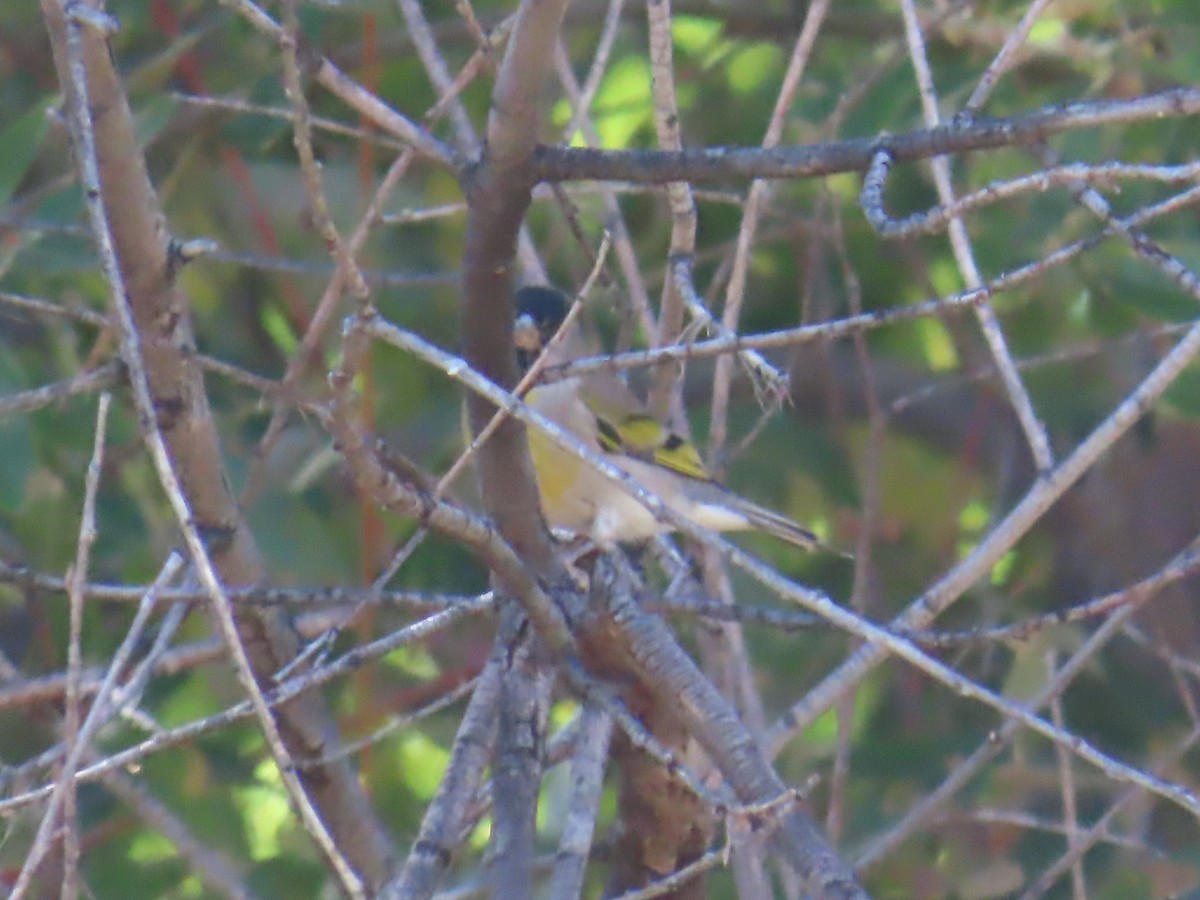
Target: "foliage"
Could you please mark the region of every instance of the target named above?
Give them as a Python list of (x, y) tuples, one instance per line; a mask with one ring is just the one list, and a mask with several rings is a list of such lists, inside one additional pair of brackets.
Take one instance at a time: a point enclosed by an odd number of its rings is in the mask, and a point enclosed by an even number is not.
[[(348, 291), (317, 350), (304, 360), (299, 344), (335, 268), (298, 163), (277, 48), (232, 8), (206, 2), (112, 0), (112, 47), (171, 234), (217, 242), (181, 272), (201, 355), (229, 366), (204, 375), (229, 479), (243, 507), (272, 587), (368, 586), (421, 523), (380, 509), (357, 490), (321, 415), (342, 350), (336, 320), (355, 308)], [(885, 624), (988, 538), (1033, 483), (1028, 448), (971, 314), (924, 317), (865, 334), (873, 387), (847, 339), (766, 350), (768, 360), (790, 375), (791, 402), (765, 416), (747, 378), (737, 379), (724, 444), (711, 405), (712, 364), (687, 366), (686, 420), (707, 458), (736, 490), (812, 526), (830, 547), (856, 552), (859, 566), (830, 551), (802, 556), (757, 534), (736, 539), (781, 573)], [(876, 896), (1003, 897), (1034, 884), (1080, 834), (1137, 793), (1090, 844), (1073, 883), (1095, 897), (1174, 896), (1200, 883), (1199, 833), (1193, 814), (1022, 729), (916, 831), (859, 874)], [(45, 28), (29, 7), (0, 8), (0, 402), (96, 368), (117, 354), (109, 299), (87, 223)], [(1194, 367), (935, 624), (947, 630), (1016, 623), (1122, 589), (1159, 572), (1200, 533), (1196, 372)], [(27, 576), (63, 577), (74, 561), (96, 418), (95, 389), (0, 411), (0, 648), (13, 666), (0, 671), (0, 740), (6, 797), (54, 780), (56, 770), (30, 762), (62, 740), (62, 695), (14, 700), (31, 681), (66, 670), (69, 639), (66, 593)], [(1196, 282), (1177, 284), (1112, 235), (1082, 255), (994, 298), (992, 304), (1058, 462), (1069, 457), (1195, 322)], [(999, 714), (892, 656), (787, 743), (774, 762), (789, 785), (817, 776), (810, 809), (851, 864), (1002, 727)], [(753, 334), (916, 304), (966, 287), (945, 231), (885, 241), (858, 210), (859, 173), (773, 182), (753, 242), (739, 332)], [(195, 843), (219, 855), (255, 896), (326, 897), (335, 882), (294, 812), (252, 717), (142, 757), (120, 776), (163, 805)], [(1148, 604), (1038, 713), (1136, 770), (1195, 790), (1195, 662), (1200, 636), (1193, 589), (1185, 579)], [(1050, 4), (981, 113), (1001, 118), (1081, 100), (1125, 99), (1200, 80), (1200, 23), (1189, 0)], [(760, 145), (803, 20), (801, 4), (677, 2), (672, 29), (678, 108), (685, 147)], [(784, 145), (920, 130), (923, 115), (896, 3), (833, 3), (783, 123)], [(417, 158), (386, 202), (399, 221), (376, 223), (357, 258), (384, 319), (457, 352), (466, 204), (454, 170)], [(88, 583), (145, 586), (182, 539), (141, 436), (130, 390), (114, 380)], [(210, 896), (228, 892), (134, 800), (103, 779), (78, 796), (83, 881), (95, 897)], [(489, 612), (385, 654), (320, 689), (349, 743), (461, 686), (484, 667), (497, 628)], [(303, 41), (416, 123), (439, 101), (396, 4), (365, 1), (300, 8)], [(442, 371), (380, 342), (357, 384), (368, 417), (393, 453), (440, 477), (462, 450), (461, 388)], [(584, 125), (557, 79), (542, 95), (541, 143), (639, 150), (658, 146), (644, 9), (627, 4)], [(440, 780), (466, 703), (464, 699), (385, 734), (351, 757), (355, 770), (403, 857)], [(350, 235), (402, 144), (312, 80), (306, 83), (325, 198), (342, 237)], [(985, 281), (1103, 230), (1062, 186), (980, 207), (963, 220)], [(1106, 619), (1100, 616), (1015, 636), (921, 646), (978, 685), (1023, 705)], [(960, 108), (1027, 6), (1025, 2), (919, 3), (932, 73), (945, 116)], [(768, 727), (858, 648), (861, 634), (746, 623), (746, 653)], [(94, 758), (226, 709), (244, 696), (220, 654), (154, 676), (134, 714), (109, 723), (93, 741)], [(582, 285), (615, 207), (596, 181), (565, 184), (569, 205), (541, 186), (525, 222), (552, 282)], [(1048, 142), (1063, 161), (1185, 164), (1198, 142), (1195, 116), (1067, 131)], [(694, 282), (719, 313), (746, 208), (747, 183), (698, 184)], [(615, 200), (654, 310), (663, 291), (674, 222), (664, 188), (632, 185)], [(489, 589), (489, 572), (463, 544), (436, 534), (421, 541), (388, 586), (411, 593), (474, 596)], [(646, 347), (654, 340), (631, 312), (629, 275), (610, 257), (587, 314), (611, 345)], [(960, 194), (1043, 168), (1027, 148), (1010, 147), (956, 155), (950, 165)], [(104, 666), (125, 636), (135, 604), (108, 596), (85, 604), (81, 648), (85, 667)], [(571, 5), (561, 34), (575, 80), (586, 81), (608, 6), (590, 2)], [(377, 603), (337, 630), (327, 651), (335, 656), (423, 617), (427, 611)], [(896, 166), (886, 204), (898, 217), (938, 203), (928, 161)], [(448, 4), (421, 4), (452, 75), (476, 50), (469, 28)], [(1150, 239), (1191, 268), (1200, 260), (1192, 214), (1184, 210), (1144, 226)], [(571, 787), (557, 774), (542, 785), (537, 850), (554, 853)], [(10, 811), (0, 870), (14, 879), (42, 815), (34, 805)], [(1121, 216), (1183, 189), (1137, 179), (1098, 185)], [(275, 399), (263, 391), (302, 359), (281, 434), (259, 458)], [(483, 131), (496, 75), (486, 64), (461, 93), (466, 121)], [(682, 612), (669, 618), (685, 645), (712, 668), (713, 624)], [(791, 610), (759, 583), (735, 572), (732, 587), (740, 607)], [(464, 882), (482, 871), (486, 826), (469, 840), (449, 879)], [(212, 639), (212, 620), (197, 602), (174, 640), (182, 648)], [(345, 605), (289, 605), (314, 638)], [(601, 827), (588, 891), (598, 896), (615, 844)], [(473, 15), (493, 35), (513, 4), (477, 1)], [(557, 728), (578, 709), (578, 696), (560, 683), (551, 720)], [(453, 114), (426, 123), (447, 145), (461, 147)], [(448, 497), (478, 507), (471, 476), (456, 480)], [(610, 772), (601, 821), (613, 821), (617, 778)], [(29, 311), (14, 296), (41, 298), (66, 314)], [(710, 895), (735, 896), (733, 876), (717, 874)], [(1055, 897), (1073, 890), (1066, 876), (1047, 889)], [(768, 870), (781, 893), (789, 876)]]

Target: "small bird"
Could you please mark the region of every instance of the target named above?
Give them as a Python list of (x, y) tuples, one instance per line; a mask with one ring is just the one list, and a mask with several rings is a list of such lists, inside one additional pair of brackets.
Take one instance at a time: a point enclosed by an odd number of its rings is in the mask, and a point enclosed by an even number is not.
[[(718, 531), (761, 530), (806, 550), (818, 547), (816, 536), (788, 518), (749, 502), (711, 478), (692, 442), (662, 426), (646, 409), (629, 387), (613, 373), (599, 373), (535, 385), (524, 398), (532, 408), (575, 436), (659, 497), (667, 506), (700, 526)], [(581, 458), (563, 448), (535, 427), (528, 427), (528, 439), (544, 515), (549, 525), (610, 547), (620, 543), (642, 541), (673, 529), (668, 523), (658, 521), (644, 505)], [(519, 365), (524, 373), (545, 350), (547, 365), (564, 363), (588, 354), (587, 340), (574, 322), (554, 341), (567, 316), (569, 302), (565, 293), (551, 286), (525, 286), (516, 292), (517, 317), (513, 334)]]

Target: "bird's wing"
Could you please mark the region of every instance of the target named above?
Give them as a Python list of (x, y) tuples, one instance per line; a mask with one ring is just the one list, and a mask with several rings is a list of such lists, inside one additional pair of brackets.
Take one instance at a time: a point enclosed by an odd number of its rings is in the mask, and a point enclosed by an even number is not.
[(596, 421), (596, 430), (601, 448), (606, 452), (630, 456), (659, 466), (689, 478), (707, 481), (711, 479), (695, 447), (682, 436), (664, 427), (657, 419), (650, 415), (635, 394), (620, 379), (603, 375), (583, 380), (580, 385), (580, 397)]

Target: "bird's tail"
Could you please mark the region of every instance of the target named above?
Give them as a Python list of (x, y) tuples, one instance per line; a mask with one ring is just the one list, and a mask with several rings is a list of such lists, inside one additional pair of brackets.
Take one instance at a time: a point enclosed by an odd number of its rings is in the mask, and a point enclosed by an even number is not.
[(809, 551), (822, 550), (849, 557), (850, 555), (822, 544), (814, 533), (785, 516), (747, 500), (724, 486), (712, 481), (704, 482), (697, 481), (691, 484), (690, 505), (679, 510), (698, 524), (718, 531), (741, 530), (756, 530), (765, 532), (792, 545)]
[(766, 532), (788, 543), (806, 550), (816, 550), (822, 546), (815, 534), (786, 517), (739, 497), (738, 510), (747, 520), (751, 528)]

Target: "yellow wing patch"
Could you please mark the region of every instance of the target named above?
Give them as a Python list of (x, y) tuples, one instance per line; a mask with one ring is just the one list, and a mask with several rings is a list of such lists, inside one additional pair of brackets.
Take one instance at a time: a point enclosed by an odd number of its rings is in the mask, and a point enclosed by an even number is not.
[(654, 463), (679, 474), (701, 480), (711, 480), (695, 446), (681, 436), (663, 428), (659, 422), (650, 416), (634, 414), (617, 425), (597, 415), (596, 419), (601, 447), (609, 453), (623, 453)]

